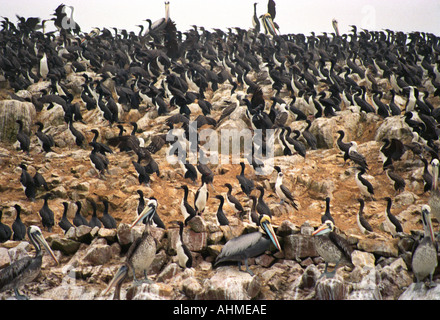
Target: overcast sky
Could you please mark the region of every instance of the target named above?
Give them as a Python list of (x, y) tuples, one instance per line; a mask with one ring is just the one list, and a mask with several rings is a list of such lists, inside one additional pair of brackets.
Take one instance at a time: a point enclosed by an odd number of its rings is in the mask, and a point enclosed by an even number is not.
[[(275, 0), (277, 9), (275, 21), (280, 27), (281, 33), (303, 33), (308, 35), (312, 31), (317, 33), (333, 31), (331, 22), (333, 18), (338, 20), (340, 33), (348, 33), (351, 29), (348, 25), (353, 25), (370, 30), (379, 30), (388, 28), (397, 31), (409, 32), (416, 31), (429, 32), (440, 36), (440, 0), (372, 0), (368, 1), (350, 0)], [(26, 17), (37, 16), (43, 19), (51, 18), (50, 15), (59, 4), (63, 3), (74, 7), (74, 19), (80, 26), (83, 32), (88, 32), (94, 27), (118, 28), (136, 32), (140, 30), (136, 25), (143, 24), (147, 26), (145, 19), (149, 18), (153, 21), (165, 16), (164, 0), (68, 0), (64, 1), (54, 0), (0, 0), (0, 16), (7, 17), (16, 22), (15, 14)], [(228, 27), (240, 27), (246, 29), (252, 27), (253, 3), (258, 1), (257, 10), (258, 16), (267, 12), (267, 0), (170, 0), (170, 16), (176, 23), (178, 30), (183, 31), (190, 29), (192, 25), (202, 26), (206, 28), (219, 28), (224, 30)], [(70, 11), (66, 11), (70, 16)]]

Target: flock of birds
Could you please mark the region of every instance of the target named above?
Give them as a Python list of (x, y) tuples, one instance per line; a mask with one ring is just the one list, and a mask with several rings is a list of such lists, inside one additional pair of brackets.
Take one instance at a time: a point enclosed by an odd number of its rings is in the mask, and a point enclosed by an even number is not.
[[(178, 31), (175, 23), (169, 16), (169, 3), (165, 2), (165, 17), (155, 22), (147, 19), (148, 27), (139, 24), (140, 33), (96, 28), (86, 35), (74, 20), (72, 6), (70, 18), (66, 13), (66, 5), (59, 5), (51, 20), (18, 17), (18, 25), (4, 18), (0, 35), (0, 71), (14, 91), (10, 93), (11, 99), (26, 101), (14, 93), (40, 81), (50, 81), (50, 86), (30, 99), (38, 112), (59, 105), (63, 108), (66, 127), (78, 147), (90, 148), (90, 162), (100, 179), (105, 179), (110, 164), (107, 155), (118, 151), (136, 155), (132, 163), (138, 175), (139, 183), (148, 185), (152, 174), (160, 175), (159, 166), (153, 156), (166, 146), (168, 154), (175, 154), (185, 173), (184, 178), (196, 183), (200, 179), (201, 185), (196, 192), (193, 205), (188, 201), (189, 187), (182, 184), (183, 196), (180, 207), (183, 220), (178, 222), (180, 239), (177, 251), (180, 265), (184, 268), (192, 267), (192, 257), (183, 240), (183, 231), (192, 217), (203, 215), (209, 195), (209, 185), (214, 189), (215, 174), (202, 159), (205, 155), (201, 141), (188, 141), (189, 148), (199, 153), (198, 163), (193, 165), (186, 161), (188, 155), (175, 146), (195, 132), (189, 122), (198, 121), (196, 130), (205, 125), (215, 128), (237, 110), (244, 107), (250, 129), (263, 129), (263, 139), (252, 147), (266, 152), (266, 130), (275, 129), (284, 155), (299, 155), (306, 158), (307, 152), (319, 148), (316, 138), (309, 130), (314, 120), (321, 117), (333, 117), (345, 107), (359, 113), (374, 113), (383, 118), (402, 115), (415, 136), (411, 142), (405, 144), (397, 139), (385, 140), (379, 154), (383, 159), (383, 167), (397, 192), (405, 189), (405, 182), (394, 169), (393, 163), (399, 161), (404, 153), (411, 151), (424, 162), (425, 192), (430, 191), (430, 201), (420, 209), (426, 236), (415, 246), (412, 265), (419, 285), (428, 275), (432, 279), (437, 263), (437, 242), (432, 229), (430, 213), (440, 221), (440, 194), (438, 190), (438, 124), (440, 113), (429, 101), (440, 94), (440, 73), (438, 68), (439, 38), (432, 34), (416, 32), (406, 34), (402, 32), (357, 30), (354, 25), (350, 34), (339, 34), (337, 21), (333, 20), (334, 34), (280, 34), (276, 21), (275, 1), (269, 0), (267, 12), (258, 18), (255, 3), (251, 29), (229, 28), (227, 32), (217, 29), (212, 32), (197, 26), (185, 32)], [(222, 208), (226, 201), (238, 216), (260, 227), (260, 231), (239, 236), (226, 242), (214, 265), (229, 261), (244, 262), (247, 272), (253, 274), (248, 265), (248, 259), (262, 254), (273, 244), (277, 250), (282, 250), (271, 223), (272, 213), (264, 198), (265, 189), (245, 175), (246, 164), (242, 161), (240, 174), (235, 177), (242, 193), (253, 202), (247, 218), (243, 206), (235, 195), (232, 181), (224, 185), (229, 191), (224, 195), (216, 195), (219, 205), (216, 215), (219, 225), (230, 224)], [(131, 272), (137, 283), (136, 273), (147, 273), (156, 253), (156, 244), (150, 232), (151, 225), (165, 227), (157, 212), (158, 202), (154, 197), (146, 198), (139, 189), (138, 217), (130, 227), (145, 223), (144, 234), (135, 241), (127, 253), (126, 262), (118, 271), (105, 292), (116, 286), (115, 298), (119, 298), (120, 287)], [(24, 299), (17, 289), (35, 278), (41, 268), (42, 244), (58, 263), (37, 226), (29, 226), (26, 233), (36, 250), (35, 258), (24, 258), (0, 270), (0, 291), (14, 289), (17, 298)], [(336, 272), (327, 272), (328, 263), (351, 262), (351, 249), (347, 242), (334, 231), (335, 223), (330, 213), (330, 198), (327, 198), (321, 227), (314, 232), (317, 250), (326, 262), (324, 275), (331, 277)], [(166, 133), (151, 136), (149, 145), (137, 135), (137, 123), (133, 122), (131, 134), (126, 134), (120, 116), (132, 109), (140, 110), (143, 105), (170, 128), (181, 128), (183, 133), (169, 140)], [(356, 141), (344, 142), (345, 132), (340, 130), (337, 145), (346, 161), (352, 161), (357, 171), (355, 177), (360, 193), (365, 199), (374, 199), (374, 187), (363, 175), (369, 170), (365, 156), (358, 152)], [(22, 162), (20, 181), (29, 200), (34, 201), (39, 187), (45, 190), (44, 203), (40, 211), (42, 226), (51, 232), (56, 223), (48, 203), (51, 193), (43, 176), (38, 172), (31, 176)], [(57, 225), (66, 232), (72, 227), (83, 225), (116, 228), (115, 219), (108, 213), (108, 201), (104, 200), (105, 211), (101, 218), (97, 217), (96, 203), (92, 202), (93, 213), (89, 222), (81, 214), (81, 202), (76, 202), (77, 211), (72, 223), (67, 218), (68, 202), (63, 202), (64, 212)], [(94, 139), (88, 143), (86, 137), (75, 126), (75, 122), (83, 122), (83, 111), (97, 111), (102, 122), (117, 126), (120, 134), (100, 143), (100, 129), (93, 129)], [(20, 218), (20, 205), (15, 205), (17, 215), (11, 229), (0, 221), (0, 241), (25, 239), (26, 228)], [(208, 90), (216, 92), (221, 85), (232, 89), (218, 120), (211, 116), (213, 107), (205, 95)], [(283, 172), (279, 166), (274, 166), (277, 173), (275, 192), (280, 201), (298, 210), (294, 195), (283, 183)], [(43, 130), (51, 123), (36, 122), (38, 129), (35, 134), (43, 152), (57, 152), (54, 138)], [(64, 85), (68, 72), (66, 66), (83, 77), (82, 93), (76, 103), (74, 93)], [(21, 150), (31, 157), (31, 137), (19, 118), (17, 138)], [(390, 213), (392, 198), (386, 198), (389, 229), (393, 235), (403, 230), (397, 218)], [(362, 232), (369, 232), (371, 228), (362, 213), (365, 203), (361, 197), (357, 221)], [(252, 152), (247, 158), (251, 168), (256, 171), (266, 164)], [(302, 132), (290, 128), (293, 121), (302, 121), (308, 125)], [(188, 106), (197, 103), (201, 113), (196, 119)], [(262, 85), (269, 85), (274, 95), (268, 99), (262, 91)], [(45, 24), (52, 20), (58, 31), (45, 32)], [(394, 101), (396, 95), (407, 101), (402, 109)], [(236, 89), (240, 87), (247, 95), (240, 96)], [(392, 96), (389, 105), (382, 99)], [(259, 196), (252, 195), (253, 190), (258, 190)]]

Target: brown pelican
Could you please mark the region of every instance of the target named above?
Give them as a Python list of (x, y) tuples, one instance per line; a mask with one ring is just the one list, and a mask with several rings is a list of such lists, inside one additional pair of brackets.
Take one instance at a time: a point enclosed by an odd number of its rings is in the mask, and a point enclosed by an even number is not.
[[(315, 247), (318, 253), (325, 261), (325, 268), (324, 272), (321, 277), (325, 275), (327, 278), (331, 278), (335, 275), (337, 267), (341, 263), (347, 263), (350, 265), (352, 264), (351, 259), (352, 248), (350, 247), (348, 243), (345, 239), (334, 232), (334, 225), (332, 221), (328, 220), (318, 228), (312, 235), (315, 236)], [(334, 270), (331, 272), (326, 271), (330, 262), (335, 264)]]
[(131, 229), (142, 221), (146, 222), (144, 231), (141, 237), (137, 238), (130, 247), (127, 253), (127, 262), (129, 267), (133, 273), (134, 283), (140, 283), (136, 278), (136, 272), (143, 272), (145, 276), (145, 281), (148, 282), (147, 272), (153, 261), (156, 253), (156, 242), (154, 238), (150, 233), (150, 227), (157, 208), (157, 201), (150, 201), (148, 204), (132, 224)]
[(422, 221), (424, 228), (424, 236), (422, 240), (417, 241), (414, 245), (412, 253), (412, 269), (416, 278), (416, 289), (421, 289), (421, 283), (429, 274), (430, 282), (429, 287), (436, 286), (433, 282), (433, 275), (438, 263), (437, 255), (438, 247), (435, 239), (431, 221), (431, 208), (427, 205), (423, 205), (421, 211)]
[(431, 163), (432, 167), (432, 181), (430, 194), (429, 198), (428, 203), (431, 209), (431, 212), (435, 218), (439, 221), (440, 221), (440, 192), (438, 188), (439, 166), (439, 160), (437, 159), (433, 159)]
[(131, 229), (142, 221), (145, 221), (145, 228), (143, 234), (132, 243), (127, 253), (125, 262), (116, 273), (104, 292), (104, 295), (108, 293), (113, 286), (115, 289), (114, 300), (120, 300), (120, 290), (123, 283), (128, 276), (130, 269), (133, 274), (133, 282), (137, 285), (144, 281), (138, 281), (136, 277), (136, 273), (144, 272), (145, 278), (144, 282), (150, 282), (147, 276), (147, 272), (154, 259), (156, 252), (156, 242), (149, 232), (150, 228), (157, 206), (157, 201), (150, 201), (132, 224)]
[(27, 300), (29, 297), (19, 294), (18, 288), (33, 281), (40, 273), (42, 264), (43, 252), (41, 249), (42, 244), (57, 264), (59, 263), (53, 252), (44, 238), (40, 229), (36, 226), (33, 225), (28, 228), (27, 233), (32, 245), (36, 248), (36, 253), (34, 257), (27, 256), (15, 262), (1, 270), (0, 271), (0, 293), (12, 289), (13, 289), (18, 300)]
[(115, 287), (115, 291), (114, 295), (113, 300), (120, 300), (120, 291), (123, 283), (127, 277), (129, 268), (126, 262), (125, 264), (120, 267), (111, 281), (104, 292), (104, 295), (108, 293), (112, 287)]
[(217, 257), (214, 266), (225, 261), (238, 261), (239, 270), (241, 270), (241, 261), (244, 261), (246, 267), (246, 271), (252, 276), (255, 274), (249, 269), (248, 260), (250, 258), (258, 256), (268, 250), (271, 242), (275, 245), (278, 250), (282, 252), (281, 247), (271, 224), (271, 218), (267, 215), (260, 215), (259, 222), (259, 226), (264, 233), (259, 231), (242, 235), (229, 240), (223, 247), (220, 253)]

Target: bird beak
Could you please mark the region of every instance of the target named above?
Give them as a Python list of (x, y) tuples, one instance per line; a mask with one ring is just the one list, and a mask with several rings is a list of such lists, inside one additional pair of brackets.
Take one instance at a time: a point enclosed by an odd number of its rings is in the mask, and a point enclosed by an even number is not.
[(57, 259), (54, 254), (54, 253), (50, 247), (47, 242), (42, 235), (42, 234), (39, 233), (35, 235), (38, 241), (43, 245), (46, 250), (51, 256), (58, 266), (59, 263)]
[(428, 231), (431, 238), (432, 242), (435, 242), (434, 233), (432, 225), (431, 217), (430, 216), (429, 211), (427, 212), (424, 211), (424, 209), (422, 209), (423, 219), (426, 225), (425, 227)]
[(127, 276), (128, 272), (128, 268), (126, 265), (122, 265), (115, 275), (112, 280), (107, 287), (103, 293), (103, 295), (105, 295), (109, 292), (111, 288), (115, 286)]
[(326, 234), (324, 233), (328, 232), (329, 228), (328, 228), (327, 224), (322, 224), (319, 228), (312, 233), (312, 236)]
[[(141, 212), (137, 218), (132, 224), (130, 228), (132, 228), (138, 224), (139, 224), (139, 222), (144, 220), (144, 218), (152, 216), (152, 214), (154, 214), (155, 209), (154, 207), (146, 206), (142, 212)], [(147, 220), (149, 220), (148, 218)]]
[(279, 243), (276, 235), (272, 226), (269, 222), (263, 222), (262, 225), (266, 233), (269, 237), (273, 243), (280, 252), (282, 251), (281, 247)]

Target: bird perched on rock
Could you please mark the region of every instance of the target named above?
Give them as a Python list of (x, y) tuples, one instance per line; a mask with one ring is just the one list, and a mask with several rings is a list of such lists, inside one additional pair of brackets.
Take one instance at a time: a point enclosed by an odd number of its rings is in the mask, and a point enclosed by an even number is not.
[(217, 219), (217, 220), (220, 226), (222, 226), (229, 225), (229, 221), (226, 216), (223, 210), (224, 198), (222, 195), (216, 195), (215, 198), (221, 201), (220, 202), (216, 215)]
[(92, 208), (93, 211), (92, 216), (88, 224), (91, 228), (97, 227), (100, 228), (102, 227), (102, 223), (101, 222), (97, 216), (97, 206), (94, 200), (89, 200), (90, 204), (91, 204)]
[(196, 214), (197, 215), (201, 215), (204, 211), (209, 197), (209, 193), (207, 187), (207, 181), (209, 180), (207, 175), (202, 175), (201, 178), (202, 184), (198, 189), (194, 197), (194, 207)]
[(254, 188), (254, 184), (253, 181), (246, 177), (244, 173), (245, 171), (245, 166), (244, 162), (240, 162), (241, 170), (241, 171), (240, 175), (236, 175), (236, 178), (238, 179), (241, 189), (249, 198), (250, 194)]
[(104, 199), (102, 201), (104, 205), (103, 215), (102, 215), (101, 219), (100, 219), (102, 223), (104, 228), (111, 229), (116, 229), (117, 225), (116, 220), (110, 215), (109, 210), (109, 204), (108, 200)]
[(107, 157), (101, 153), (99, 152), (100, 148), (98, 144), (95, 142), (90, 142), (89, 145), (93, 147), (93, 148), (89, 156), (90, 162), (92, 166), (98, 174), (99, 177), (103, 177), (106, 172), (108, 173), (108, 169), (109, 161)]
[(241, 204), (237, 198), (232, 195), (232, 185), (228, 183), (226, 183), (225, 186), (226, 188), (227, 186), (228, 190), (225, 197), (226, 201), (231, 208), (232, 208), (235, 213), (239, 215), (240, 219), (243, 220), (244, 210), (243, 206)]
[(384, 227), (385, 231), (389, 232), (393, 237), (398, 233), (403, 231), (402, 225), (399, 221), (396, 216), (394, 216), (391, 212), (392, 203), (392, 199), (389, 197), (385, 197), (384, 200), (387, 201), (387, 206), (385, 214), (385, 220)]
[(35, 134), (36, 135), (41, 147), (42, 148), (44, 152), (53, 152), (52, 147), (56, 146), (54, 140), (52, 136), (43, 132), (43, 130), (44, 126), (42, 122), (39, 121), (34, 124), (38, 126), (38, 129)]
[(184, 220), (184, 224), (187, 225), (188, 221), (192, 219), (192, 218), (196, 216), (196, 212), (193, 207), (189, 204), (188, 200), (189, 190), (187, 186), (183, 184), (180, 188), (184, 190), (184, 196), (181, 201), (181, 207), (180, 205), (182, 215), (183, 215)]
[(42, 175), (37, 171), (36, 172), (33, 177), (28, 173), (27, 166), (23, 163), (22, 162), (19, 166), (22, 170), (22, 172), (19, 179), (21, 184), (24, 189), (26, 197), (31, 201), (35, 201), (37, 190), (38, 187), (43, 186), (46, 191), (49, 189), (46, 181)]
[(358, 199), (360, 206), (359, 210), (357, 214), (357, 223), (359, 228), (363, 234), (366, 234), (370, 232), (373, 232), (373, 230), (371, 226), (365, 218), (363, 212), (364, 206), (365, 204), (363, 199)]
[(68, 207), (68, 202), (64, 202), (66, 201), (62, 202), (63, 206), (63, 213), (62, 217), (58, 223), (62, 230), (63, 229), (65, 233), (71, 228), (75, 226), (69, 221), (67, 217)]
[(28, 154), (29, 154), (30, 148), (30, 139), (29, 135), (25, 133), (24, 129), (24, 125), (22, 120), (20, 119), (18, 120), (16, 120), (16, 122), (19, 126), (18, 132), (17, 135), (17, 139), (20, 145), (20, 149)]
[(284, 203), (285, 201), (290, 203), (296, 210), (298, 210), (297, 203), (296, 205), (295, 200), (292, 194), (288, 188), (283, 184), (283, 177), (284, 175), (279, 166), (275, 166), (274, 168), (278, 173), (276, 182), (275, 187), (276, 194), (277, 194), (281, 201), (280, 204)]
[(7, 225), (1, 222), (2, 217), (3, 213), (1, 209), (0, 210), (0, 243), (3, 243), (9, 240), (10, 240), (11, 236), (12, 236), (12, 232), (11, 228)]
[(324, 222), (328, 220), (332, 221), (333, 224), (335, 224), (335, 222), (331, 214), (330, 207), (330, 203), (331, 199), (330, 197), (326, 197), (325, 202), (326, 202), (326, 206), (324, 214), (321, 217), (321, 223), (326, 223)]
[(44, 197), (44, 202), (42, 207), (39, 211), (39, 214), (41, 218), (43, 227), (48, 229), (47, 230), (52, 233), (52, 229), (54, 225), (54, 215), (53, 211), (49, 208), (48, 201), (51, 195), (50, 193), (46, 193)]
[(438, 264), (438, 246), (432, 227), (430, 212), (430, 207), (427, 205), (423, 205), (421, 209), (422, 221), (424, 229), (424, 235), (422, 239), (415, 242), (413, 247), (411, 259), (412, 269), (416, 278), (416, 289), (421, 289), (422, 282), (428, 275), (430, 282), (428, 286), (430, 288), (434, 287), (433, 276)]
[(373, 195), (374, 197), (374, 190), (373, 186), (368, 180), (363, 177), (363, 174), (365, 174), (365, 168), (359, 166), (354, 168), (358, 171), (355, 174), (355, 180), (358, 187), (362, 195), (373, 200), (374, 200)]
[(178, 258), (178, 262), (181, 267), (184, 268), (191, 268), (192, 266), (193, 260), (191, 252), (184, 242), (183, 238), (184, 224), (182, 221), (175, 221), (172, 223), (176, 223), (179, 227), (179, 238), (176, 244), (176, 249)]
[(73, 220), (73, 224), (77, 227), (83, 225), (89, 226), (87, 221), (81, 214), (82, 205), (80, 201), (76, 201), (75, 203), (77, 207), (76, 213), (74, 218)]
[(261, 191), (260, 192), (260, 194), (257, 200), (257, 204), (256, 209), (258, 214), (261, 215), (266, 215), (270, 217), (272, 217), (272, 214), (270, 209), (264, 200), (264, 187), (262, 186), (257, 186), (257, 190)]
[(21, 210), (22, 209), (20, 205), (17, 204), (13, 206), (16, 210), (16, 218), (12, 224), (13, 238), (14, 241), (20, 241), (25, 239), (26, 233), (26, 227), (22, 221), (20, 216)]
[(357, 148), (357, 144), (355, 141), (351, 141), (352, 144), (348, 150), (347, 157), (351, 160), (357, 165), (361, 167), (366, 170), (368, 170), (368, 165), (365, 156), (358, 152)]
[[(327, 278), (331, 278), (335, 275), (337, 268), (341, 263), (345, 264), (352, 265), (351, 255), (353, 251), (349, 244), (347, 240), (339, 235), (334, 231), (334, 225), (332, 221), (328, 220), (317, 229), (312, 234), (315, 238), (315, 247), (319, 255), (324, 259), (325, 263), (325, 268), (324, 272), (320, 277), (326, 276)], [(334, 263), (335, 265), (334, 269), (331, 273), (327, 271), (329, 263)]]

